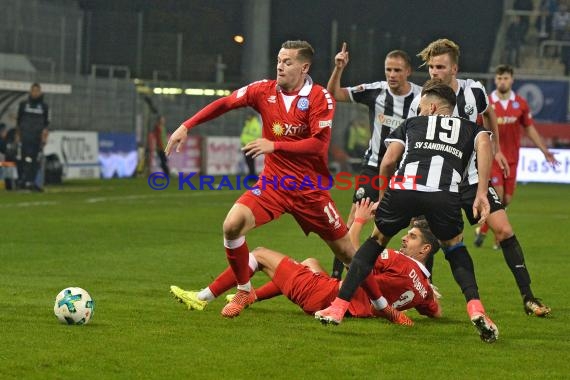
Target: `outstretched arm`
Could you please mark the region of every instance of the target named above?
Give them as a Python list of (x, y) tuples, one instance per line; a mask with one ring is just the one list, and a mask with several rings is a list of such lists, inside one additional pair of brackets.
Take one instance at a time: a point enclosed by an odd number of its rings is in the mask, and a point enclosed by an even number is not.
[(171, 136), (165, 149), (166, 156), (168, 155), (175, 149), (179, 153), (187, 138), (188, 130), (200, 124), (213, 119), (225, 113), (234, 108), (240, 107), (243, 105), (236, 106), (232, 99), (233, 93), (232, 95), (221, 98), (209, 104), (198, 112), (192, 117), (183, 122), (180, 126)]
[(473, 214), (475, 217), (479, 217), (479, 223), (483, 224), (490, 212), (490, 207), (487, 195), (489, 184), (490, 169), (492, 160), (491, 144), (489, 135), (485, 132), (481, 132), (476, 136), (475, 144), (477, 159), (478, 182), (477, 191), (473, 206)]
[(370, 198), (366, 198), (361, 200), (355, 204), (355, 217), (349, 231), (349, 236), (352, 244), (357, 250), (360, 245), (360, 235), (364, 225), (369, 221), (373, 219), (375, 211), (378, 205), (378, 202), (375, 203), (370, 200)]
[(549, 151), (537, 130), (534, 125), (529, 125), (525, 130), (528, 136), (533, 142), (541, 151), (544, 154), (545, 158), (553, 167), (560, 164), (560, 162), (556, 160), (553, 153)]
[(431, 293), (430, 297), (431, 297), (427, 303), (417, 306), (416, 309), (421, 315), (424, 315), (430, 318), (441, 318), (442, 312), (441, 306), (436, 297)]
[(493, 133), (493, 137), (492, 141), (494, 150), (494, 157), (506, 177), (510, 176), (510, 170), (507, 159), (502, 152), (500, 146), (500, 139), (498, 126), (496, 116), (493, 107), (488, 106), (486, 110), (482, 115), (485, 128), (489, 130)]
[(346, 42), (343, 42), (342, 49), (335, 57), (335, 66), (327, 84), (327, 89), (333, 96), (337, 101), (345, 102), (349, 102), (350, 98), (347, 90), (341, 87), (340, 80), (344, 69), (347, 65), (349, 61), (349, 54), (347, 50), (346, 51), (347, 46)]
[[(403, 142), (399, 142), (399, 140), (390, 142), (384, 155), (381, 162), (380, 167), (379, 174), (381, 179), (388, 181), (393, 175), (396, 169), (396, 166), (402, 157), (404, 152), (404, 148)], [(379, 201), (381, 200), (387, 187), (388, 186), (381, 186)]]

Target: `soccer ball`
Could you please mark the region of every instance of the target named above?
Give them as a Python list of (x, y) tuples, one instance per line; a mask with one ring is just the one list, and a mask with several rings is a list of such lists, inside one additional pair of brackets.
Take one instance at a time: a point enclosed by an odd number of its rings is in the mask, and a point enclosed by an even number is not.
[(77, 287), (69, 287), (64, 289), (56, 296), (54, 308), (55, 315), (60, 322), (72, 325), (78, 325), (87, 324), (93, 316), (94, 308), (94, 302), (88, 292), (81, 288)]

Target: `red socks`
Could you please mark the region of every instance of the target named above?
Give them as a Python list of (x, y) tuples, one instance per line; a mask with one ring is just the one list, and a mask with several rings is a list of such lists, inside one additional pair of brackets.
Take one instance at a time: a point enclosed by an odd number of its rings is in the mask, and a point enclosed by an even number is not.
[(224, 245), (226, 249), (226, 253), (227, 259), (237, 281), (238, 285), (248, 284), (250, 278), (249, 267), (249, 250), (245, 241), (245, 237), (243, 236), (234, 240), (228, 240), (224, 239)]

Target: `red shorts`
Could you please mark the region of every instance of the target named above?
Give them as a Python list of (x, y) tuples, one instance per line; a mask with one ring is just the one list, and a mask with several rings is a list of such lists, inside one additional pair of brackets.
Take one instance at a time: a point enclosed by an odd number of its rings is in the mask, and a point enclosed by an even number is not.
[(272, 280), (286, 297), (302, 308), (305, 313), (312, 314), (329, 306), (338, 294), (339, 288), (339, 281), (324, 274), (312, 272), (309, 268), (297, 262), (290, 258), (286, 257), (281, 261), (276, 269)]
[(511, 162), (509, 165), (510, 172), (509, 177), (505, 178), (503, 172), (500, 168), (498, 164), (494, 160), (491, 172), (491, 182), (494, 187), (504, 187), (504, 194), (512, 196), (515, 192), (516, 184), (517, 164)]
[(270, 186), (266, 186), (265, 189), (252, 189), (243, 194), (236, 202), (244, 205), (250, 209), (254, 214), (256, 226), (260, 226), (280, 217), (283, 213), (289, 213), (294, 217), (306, 235), (313, 231), (324, 240), (331, 241), (338, 240), (347, 234), (348, 230), (343, 220), (340, 216), (332, 199), (327, 191), (314, 191), (308, 192), (277, 190)]
[[(302, 308), (305, 313), (312, 314), (329, 306), (338, 294), (340, 283), (337, 279), (332, 278), (323, 273), (314, 273), (307, 267), (299, 263), (288, 257), (281, 261), (276, 269), (272, 280), (287, 298)], [(370, 304), (366, 295), (362, 288), (358, 288), (349, 306), (349, 314), (355, 317), (371, 317)]]

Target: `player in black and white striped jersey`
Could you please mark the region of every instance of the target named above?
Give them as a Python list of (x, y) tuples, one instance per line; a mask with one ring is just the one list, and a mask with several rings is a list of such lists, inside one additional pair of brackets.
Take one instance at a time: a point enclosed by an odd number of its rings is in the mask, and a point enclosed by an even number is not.
[[(456, 78), (458, 71), (458, 64), (460, 52), (457, 44), (447, 39), (439, 39), (432, 42), (418, 54), (427, 66), (431, 78), (438, 78), (454, 89), (457, 97), (457, 104), (452, 115), (464, 117), (472, 121), (477, 121), (477, 116), (481, 114), (484, 124), (494, 135), (495, 159), (507, 177), (509, 167), (506, 159), (500, 150), (497, 121), (493, 108), (488, 105), (488, 99), (484, 88), (480, 82), (469, 79), (464, 80)], [(503, 206), (494, 188), (489, 183), (488, 188), (488, 197), (491, 208), (487, 223), (494, 233), (501, 247), (506, 262), (514, 276), (522, 298), (524, 311), (528, 314), (543, 317), (549, 315), (551, 310), (534, 296), (530, 285), (531, 281), (530, 276), (525, 264), (523, 251), (513, 230)], [(476, 162), (473, 156), (467, 178), (460, 187), (463, 209), (471, 225), (477, 224), (478, 220), (473, 214), (471, 205), (475, 196), (478, 180)], [(453, 269), (462, 265), (472, 265), (466, 261), (462, 264), (460, 262), (467, 259), (447, 253), (446, 257)], [(416, 115), (419, 99), (414, 99), (408, 117)], [(433, 261), (425, 263), (431, 273)]]
[[(388, 136), (385, 143), (389, 145), (381, 163), (380, 175), (391, 179), (398, 162), (397, 181), (380, 194), (380, 200), (375, 219), (376, 228), (369, 239), (356, 252), (345, 280), (340, 289), (338, 295), (329, 308), (317, 312), (314, 316), (322, 321), (336, 324), (340, 323), (348, 304), (357, 288), (368, 276), (376, 259), (384, 249), (392, 237), (409, 224), (412, 217), (424, 214), (434, 234), (441, 242), (444, 250), (471, 259), (463, 241), (463, 222), (461, 213), (462, 203), (459, 187), (472, 155), (475, 151), (479, 157), (477, 164), (479, 180), (471, 211), (483, 221), (488, 216), (490, 208), (487, 196), (487, 183), (489, 178), (492, 155), (490, 138), (486, 130), (471, 121), (451, 115), (456, 99), (453, 89), (439, 80), (434, 79), (426, 82), (422, 91), (420, 105), (422, 116), (410, 118)], [(477, 328), (482, 340), (491, 343), (498, 338), (498, 329), (487, 315), (479, 298), (473, 266), (457, 268), (453, 276), (460, 275), (468, 302), (467, 307), (470, 319)], [(381, 303), (381, 298), (374, 302)]]
[[(405, 120), (413, 100), (421, 91), (421, 87), (408, 81), (412, 71), (411, 60), (408, 54), (401, 50), (395, 50), (388, 53), (385, 58), (384, 67), (386, 80), (349, 87), (341, 87), (341, 76), (349, 61), (349, 54), (346, 43), (343, 43), (341, 51), (335, 56), (335, 66), (327, 85), (327, 89), (338, 102), (350, 102), (363, 104), (367, 106), (371, 131), (371, 137), (368, 148), (363, 157), (360, 174), (361, 178), (367, 178), (368, 182), (355, 189), (351, 211), (346, 224), (350, 226), (354, 220), (355, 204), (364, 198), (369, 198), (374, 202), (378, 201), (379, 187), (379, 165), (386, 150), (384, 139)], [(338, 259), (333, 266), (332, 276), (341, 279), (343, 265)]]

